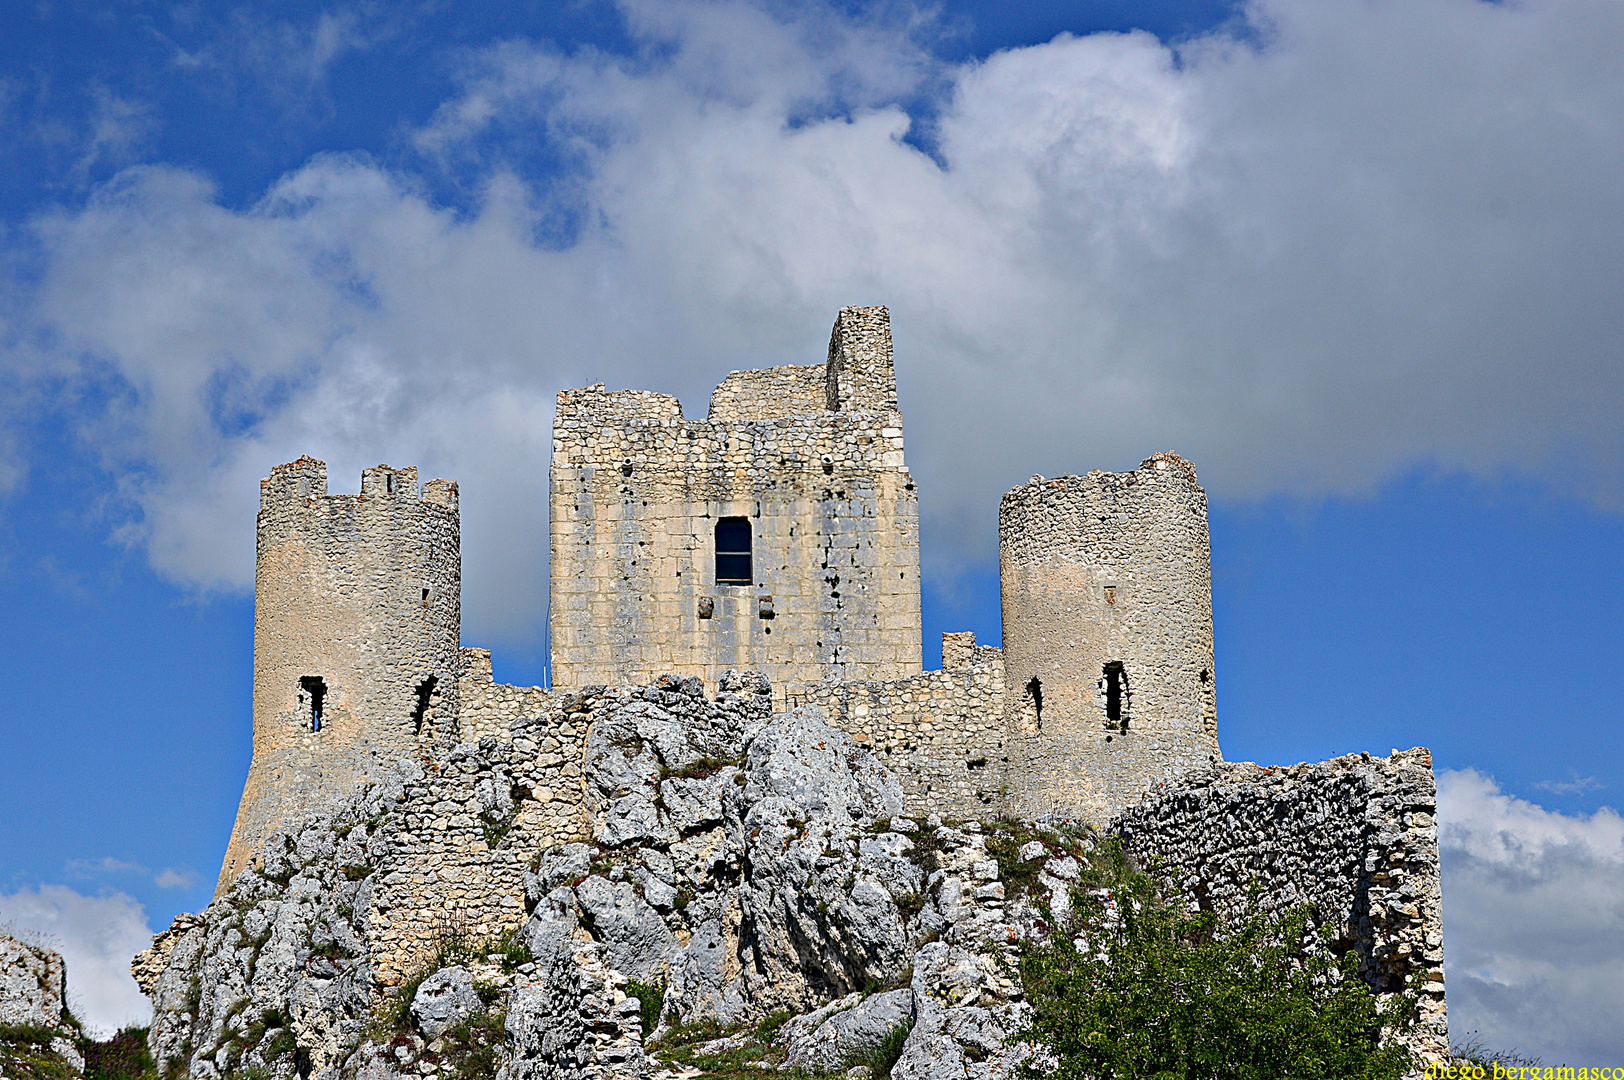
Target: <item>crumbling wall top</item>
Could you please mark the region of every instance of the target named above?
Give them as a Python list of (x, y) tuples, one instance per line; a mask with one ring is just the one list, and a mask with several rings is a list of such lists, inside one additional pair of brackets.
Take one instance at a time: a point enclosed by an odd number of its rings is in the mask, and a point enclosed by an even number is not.
[[(417, 466), (396, 467), (380, 464), (362, 471), (359, 497), (363, 499), (384, 498), (400, 498), (432, 503), (453, 511), (458, 510), (458, 485), (453, 481), (435, 479), (424, 482), (420, 489)], [(328, 499), (355, 501), (356, 495), (330, 495), (327, 488), (327, 467), (324, 461), (305, 455), (295, 461), (274, 466), (269, 476), (261, 481), (261, 510), (289, 502)]]
[(642, 390), (605, 391), (603, 382), (585, 387), (560, 391), (557, 397), (555, 424), (561, 424), (565, 421), (595, 421), (609, 423), (639, 421), (679, 421), (683, 419), (682, 405), (675, 396)]
[(898, 405), (888, 308), (884, 306), (842, 308), (832, 329), (825, 372), (828, 411), (897, 412)]
[(820, 365), (790, 365), (764, 369), (734, 371), (716, 388), (711, 397), (708, 418), (713, 421), (761, 421), (827, 412), (826, 366)]

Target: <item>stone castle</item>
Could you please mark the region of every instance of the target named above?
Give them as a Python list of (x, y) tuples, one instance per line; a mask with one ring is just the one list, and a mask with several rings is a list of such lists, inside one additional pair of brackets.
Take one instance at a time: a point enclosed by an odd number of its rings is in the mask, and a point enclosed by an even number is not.
[(382, 465), (363, 472), (360, 495), (329, 495), (324, 463), (308, 457), (275, 468), (261, 486), (257, 550), (252, 764), (219, 882), (228, 886), (269, 832), (349, 792), (422, 746), (506, 735), (514, 722), (588, 686), (638, 686), (665, 674), (699, 677), (712, 692), (728, 669), (766, 673), (778, 705), (816, 704), (857, 741), (882, 751), (916, 811), (963, 817), (1066, 815), (1103, 823), (1144, 796), (1219, 761), (1206, 500), (1189, 462), (1158, 453), (1130, 472), (1032, 479), (1004, 496), (999, 514), (1003, 649), (975, 645), (973, 634), (945, 634), (941, 671), (922, 671), (918, 491), (906, 463), (887, 308), (851, 306), (838, 313), (824, 364), (732, 372), (714, 391), (705, 420), (686, 419), (677, 398), (643, 391), (607, 391), (600, 385), (558, 394), (551, 473), (551, 690), (494, 685), (488, 651), (461, 648), (458, 485)]
[[(1429, 1061), (1447, 1053), (1440, 877), (1431, 754), (1423, 748), (1276, 768), (1222, 761), (1218, 743), (1206, 497), (1189, 462), (1157, 453), (1129, 472), (1032, 479), (1004, 496), (999, 515), (1003, 647), (944, 634), (941, 670), (922, 670), (917, 487), (906, 466), (887, 309), (841, 310), (823, 364), (731, 373), (714, 392), (706, 420), (688, 420), (673, 397), (594, 386), (559, 394), (551, 471), (551, 687), (496, 684), (487, 650), (461, 647), (458, 486), (383, 465), (364, 471), (359, 495), (328, 495), (324, 463), (308, 457), (274, 468), (262, 485), (258, 525), (252, 763), (213, 903), (174, 921), (131, 969), (157, 1009), (149, 1043), (162, 1068), (212, 1080), (257, 1064), (281, 1079), (449, 1077), (429, 1027), (374, 1040), (375, 1003), (416, 985), (447, 940), (522, 940), (532, 961), (479, 975), (504, 1004), (506, 1080), (638, 1080), (651, 1075), (626, 979), (665, 986), (665, 1020), (757, 1021), (781, 1008), (815, 1019), (875, 983), (918, 1020), (895, 1075), (995, 1080), (1013, 1068), (1021, 989), (1007, 977), (1013, 943), (1042, 931), (1036, 910), (987, 845), (1044, 820), (1085, 821), (1181, 879), (1197, 903), (1221, 913), (1308, 905), (1378, 995), (1416, 988), (1418, 1026), (1404, 1038)], [(1067, 903), (1078, 866), (1050, 829), (1018, 855), (1056, 906)], [(1000, 1035), (958, 1046), (993, 1015)]]

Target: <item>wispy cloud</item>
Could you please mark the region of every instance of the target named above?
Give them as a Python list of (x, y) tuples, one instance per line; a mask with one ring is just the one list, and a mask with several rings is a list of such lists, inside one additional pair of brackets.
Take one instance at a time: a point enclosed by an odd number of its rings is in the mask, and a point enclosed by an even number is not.
[(157, 117), (148, 103), (115, 93), (102, 84), (91, 88), (92, 105), (79, 157), (67, 174), (75, 184), (85, 184), (99, 169), (104, 177), (110, 171), (133, 163), (158, 127)]
[(128, 970), (134, 954), (150, 945), (152, 936), (142, 905), (124, 893), (113, 892), (91, 897), (58, 885), (45, 885), (8, 894), (0, 893), (0, 923), (11, 923), (17, 930), (62, 953), (67, 967), (69, 998), (77, 1015), (95, 1031), (104, 1034), (130, 1023), (146, 1022), (151, 1016), (150, 1002), (141, 994)]
[(105, 857), (98, 860), (78, 859), (70, 860), (65, 864), (64, 871), (68, 876), (80, 879), (86, 879), (108, 874), (135, 874), (144, 875), (148, 873), (147, 869), (140, 864), (124, 861), (111, 857)]
[(1624, 1037), (1615, 1020), (1624, 1010), (1624, 818), (1607, 807), (1589, 816), (1565, 816), (1502, 792), (1494, 780), (1470, 769), (1439, 776), (1440, 845), (1443, 866), (1447, 980), (1451, 1030), (1482, 1032), (1495, 1049), (1518, 1047), (1553, 1063), (1585, 1064), (1624, 1059)]
[(155, 877), (154, 882), (157, 887), (164, 889), (181, 889), (190, 888), (199, 880), (196, 872), (188, 868), (166, 868)]
[(1561, 795), (1581, 794), (1587, 791), (1603, 789), (1605, 785), (1596, 777), (1580, 777), (1577, 772), (1573, 770), (1570, 781), (1550, 781), (1540, 782), (1534, 785), (1538, 789)]

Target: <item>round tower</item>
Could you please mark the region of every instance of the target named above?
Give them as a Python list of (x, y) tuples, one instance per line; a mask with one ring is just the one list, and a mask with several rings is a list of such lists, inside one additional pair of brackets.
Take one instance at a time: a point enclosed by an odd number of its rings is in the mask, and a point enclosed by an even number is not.
[(1006, 806), (1021, 816), (1072, 815), (1103, 823), (1150, 790), (1218, 760), (1207, 502), (1192, 465), (1173, 454), (1156, 454), (1128, 473), (1099, 472), (1053, 479), (1038, 477), (1004, 495), (1000, 508), (1000, 557), (1004, 656), (1008, 689), (1005, 722), (1010, 748)]
[(327, 495), (325, 462), (305, 457), (275, 468), (262, 483), (257, 529), (252, 762), (217, 888), (224, 888), (244, 869), (270, 831), (329, 805), (425, 742), (452, 739), (456, 733), (460, 655), (460, 526), (456, 483), (435, 479), (418, 488), (417, 469), (380, 466), (363, 471), (360, 495)]

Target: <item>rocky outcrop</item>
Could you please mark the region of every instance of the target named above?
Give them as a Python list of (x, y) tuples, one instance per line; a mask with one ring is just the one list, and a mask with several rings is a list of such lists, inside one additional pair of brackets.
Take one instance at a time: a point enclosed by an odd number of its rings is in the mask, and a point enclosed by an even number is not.
[[(254, 864), (199, 915), (181, 917), (134, 965), (156, 1008), (150, 1041), (161, 1071), (215, 1080), (258, 1069), (279, 1080), (483, 1075), (508, 1080), (632, 1080), (653, 1075), (699, 1032), (707, 1053), (738, 1053), (780, 1067), (834, 1072), (866, 1063), (885, 1043), (896, 1080), (1004, 1080), (1028, 1053), (1019, 1036), (1030, 1015), (1014, 973), (1018, 942), (1046, 932), (1034, 904), (1064, 910), (1092, 841), (1087, 831), (906, 819), (897, 776), (811, 706), (773, 715), (770, 688), (760, 675), (728, 673), (711, 701), (698, 681), (666, 677), (645, 688), (593, 689), (560, 702), (556, 715), (515, 724), (512, 740), (487, 739), (404, 763), (329, 816), (270, 838)], [(553, 778), (576, 769), (581, 813), (573, 835), (529, 829), (524, 804), (535, 801), (539, 758)], [(571, 723), (585, 728), (582, 759), (565, 764), (538, 733)], [(1153, 843), (1157, 814), (1130, 825), (1135, 842)], [(425, 924), (442, 927), (433, 941), (414, 937)]]
[(61, 955), (52, 950), (30, 944), (0, 934), (0, 1025), (54, 1028), (61, 1023), (65, 996), (65, 968)]
[[(0, 1026), (16, 1029), (38, 1041), (32, 1052), (53, 1057), (75, 1072), (83, 1071), (84, 1060), (75, 1043), (79, 1033), (65, 1008), (66, 990), (66, 970), (62, 956), (56, 951), (0, 934)], [(11, 1065), (17, 1052), (27, 1053), (27, 1048), (0, 1044), (0, 1064)], [(6, 1068), (0, 1068), (0, 1074), (10, 1075)]]

